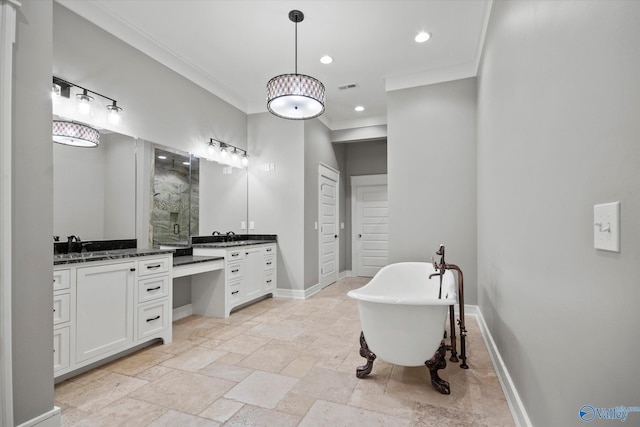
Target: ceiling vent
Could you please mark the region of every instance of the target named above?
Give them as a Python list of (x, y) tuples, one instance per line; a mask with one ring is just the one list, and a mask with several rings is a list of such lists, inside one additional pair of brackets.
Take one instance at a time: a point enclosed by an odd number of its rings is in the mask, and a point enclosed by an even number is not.
[(352, 84), (346, 84), (338, 86), (338, 89), (343, 90), (351, 89), (359, 87), (358, 86), (358, 84), (354, 83), (350, 83)]

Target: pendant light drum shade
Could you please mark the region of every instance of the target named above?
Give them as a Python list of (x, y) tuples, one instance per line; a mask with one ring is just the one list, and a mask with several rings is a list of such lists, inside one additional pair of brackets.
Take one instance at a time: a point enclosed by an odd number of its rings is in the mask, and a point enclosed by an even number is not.
[(100, 134), (98, 130), (89, 126), (82, 124), (68, 121), (54, 120), (52, 132), (53, 141), (57, 143), (79, 147), (89, 147), (87, 148), (97, 147), (99, 143)]
[(297, 120), (314, 118), (319, 116), (325, 111), (325, 87), (320, 81), (308, 75), (298, 74), (297, 69), (297, 24), (303, 21), (304, 15), (300, 10), (291, 10), (288, 15), (290, 20), (295, 23), (295, 72), (291, 74), (282, 74), (271, 79), (267, 84), (267, 110), (276, 116), (281, 118)]
[(279, 117), (289, 119), (310, 119), (319, 116), (324, 112), (325, 106), (325, 89), (323, 84), (318, 80), (310, 76), (302, 74), (284, 74), (272, 78), (267, 84), (267, 108), (273, 114)]

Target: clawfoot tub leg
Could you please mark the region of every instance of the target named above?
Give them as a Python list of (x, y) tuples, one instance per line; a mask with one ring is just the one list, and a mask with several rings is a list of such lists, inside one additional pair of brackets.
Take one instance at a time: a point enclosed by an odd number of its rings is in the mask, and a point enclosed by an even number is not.
[(446, 367), (446, 347), (443, 340), (440, 345), (440, 346), (434, 355), (431, 359), (426, 361), (425, 364), (429, 369), (430, 373), (432, 386), (438, 391), (442, 394), (450, 394), (450, 386), (448, 382), (440, 378), (437, 371)]
[(361, 330), (360, 341), (360, 354), (362, 357), (367, 359), (366, 365), (361, 366), (357, 367), (356, 372), (357, 378), (363, 378), (371, 373), (373, 367), (373, 363), (377, 356), (369, 349), (364, 336), (364, 334)]
[(453, 362), (459, 362), (457, 355), (456, 341), (455, 320), (454, 305), (449, 306), (450, 324), (451, 333), (450, 334), (450, 338), (451, 344), (449, 348), (451, 352), (450, 361)]

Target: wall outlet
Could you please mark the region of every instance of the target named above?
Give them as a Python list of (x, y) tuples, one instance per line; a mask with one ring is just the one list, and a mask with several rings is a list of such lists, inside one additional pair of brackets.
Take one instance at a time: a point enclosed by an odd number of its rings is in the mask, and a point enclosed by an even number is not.
[(344, 222), (341, 222), (340, 225), (340, 229), (345, 229), (345, 225)]
[(596, 249), (615, 252), (620, 252), (620, 202), (614, 202), (612, 203), (594, 205), (594, 246)]
[(247, 229), (247, 225), (246, 221), (241, 221), (241, 230), (245, 230)]
[(249, 228), (250, 230), (254, 230), (255, 228), (255, 223), (254, 221), (250, 221), (249, 224)]

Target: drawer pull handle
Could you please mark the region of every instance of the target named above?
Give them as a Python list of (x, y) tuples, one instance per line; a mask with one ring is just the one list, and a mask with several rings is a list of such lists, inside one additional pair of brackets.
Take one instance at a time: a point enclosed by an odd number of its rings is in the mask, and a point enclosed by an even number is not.
[(54, 314), (56, 311), (55, 307), (53, 310)]
[(230, 271), (233, 273), (236, 273), (240, 270), (238, 269), (234, 269)]
[(234, 295), (240, 292), (238, 291), (240, 290), (237, 290), (230, 293), (233, 295)]
[(158, 286), (153, 288), (149, 288), (148, 287), (147, 292), (151, 292), (162, 288), (160, 287), (162, 286)]
[(153, 318), (147, 319), (146, 318), (146, 322), (150, 322), (156, 320), (157, 320), (161, 317), (159, 315)]
[(273, 263), (271, 262), (267, 262), (266, 265), (270, 265)]
[(149, 269), (156, 269), (161, 267), (163, 265), (161, 264), (158, 264), (154, 265), (150, 265), (145, 268)]
[(132, 272), (135, 272), (137, 270), (134, 268), (130, 268), (131, 273)]
[(272, 282), (271, 278), (270, 280), (267, 280), (266, 283), (271, 283)]
[(232, 257), (236, 257), (239, 256), (239, 253), (232, 253), (231, 255)]

